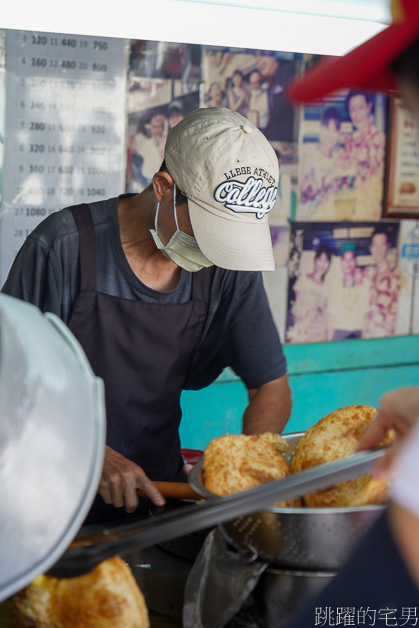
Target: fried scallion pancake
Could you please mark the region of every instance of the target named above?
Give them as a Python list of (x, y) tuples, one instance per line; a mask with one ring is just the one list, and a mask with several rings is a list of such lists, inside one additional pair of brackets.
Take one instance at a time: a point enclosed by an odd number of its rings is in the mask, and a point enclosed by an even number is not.
[[(365, 405), (351, 405), (337, 410), (327, 415), (310, 428), (299, 441), (291, 462), (291, 472), (298, 472), (352, 455), (361, 437), (377, 413), (373, 407)], [(367, 474), (339, 484), (333, 487), (306, 495), (303, 499), (306, 507), (347, 507), (372, 505), (385, 503), (389, 497), (388, 493), (389, 485), (387, 481), (378, 480)], [(394, 441), (396, 437), (394, 430), (389, 430), (385, 438), (379, 443), (379, 447), (387, 445)]]
[[(246, 490), (289, 475), (290, 470), (283, 454), (289, 448), (286, 442), (280, 435), (269, 432), (259, 435), (227, 435), (213, 439), (206, 448), (204, 452), (204, 481), (206, 489), (219, 496), (226, 496), (241, 491)], [(274, 506), (281, 507), (296, 507), (301, 505), (301, 499), (293, 499), (285, 502), (279, 502)]]
[(40, 575), (27, 587), (14, 596), (13, 621), (13, 628), (149, 628), (148, 612), (144, 598), (129, 568), (120, 557), (114, 557), (103, 562), (89, 573), (75, 578), (61, 579)]

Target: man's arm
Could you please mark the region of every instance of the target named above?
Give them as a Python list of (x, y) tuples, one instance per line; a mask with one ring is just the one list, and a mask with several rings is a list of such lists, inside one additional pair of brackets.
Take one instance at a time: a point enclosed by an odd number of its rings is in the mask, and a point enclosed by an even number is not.
[(243, 433), (248, 434), (260, 434), (269, 431), (276, 433), (282, 432), (290, 416), (292, 403), (291, 398), (291, 394), (287, 374), (283, 376), (265, 384), (256, 389), (252, 389), (248, 391), (249, 399), (249, 404), (243, 416)]

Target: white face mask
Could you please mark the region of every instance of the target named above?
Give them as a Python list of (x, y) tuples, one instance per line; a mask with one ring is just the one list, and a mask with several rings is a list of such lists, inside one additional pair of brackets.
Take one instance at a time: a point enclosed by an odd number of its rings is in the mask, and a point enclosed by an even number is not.
[(150, 229), (151, 234), (157, 247), (162, 253), (166, 257), (182, 268), (190, 272), (196, 272), (202, 269), (213, 265), (203, 254), (200, 249), (195, 238), (178, 229), (178, 225), (176, 211), (176, 184), (174, 187), (174, 197), (173, 201), (176, 230), (167, 245), (164, 245), (157, 234), (157, 219), (160, 204), (158, 202), (155, 217), (155, 229)]

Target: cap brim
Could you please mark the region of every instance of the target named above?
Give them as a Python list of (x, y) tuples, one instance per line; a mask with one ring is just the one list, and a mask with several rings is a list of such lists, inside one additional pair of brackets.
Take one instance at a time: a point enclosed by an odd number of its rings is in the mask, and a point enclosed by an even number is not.
[(257, 223), (253, 221), (249, 222), (227, 219), (213, 213), (201, 207), (194, 201), (188, 199), (189, 212), (192, 226), (196, 240), (202, 252), (209, 261), (222, 268), (240, 271), (257, 271), (274, 270), (275, 268), (269, 224), (266, 220)]
[(397, 91), (397, 85), (391, 69), (391, 64), (415, 39), (419, 34), (419, 10), (415, 16), (409, 16), (409, 20), (401, 24), (392, 24), (372, 38), (342, 57), (336, 57), (322, 61), (318, 65), (307, 71), (303, 77), (290, 83), (287, 92), (289, 99), (296, 103), (308, 103), (321, 99), (338, 90), (345, 88), (362, 88), (366, 90), (383, 91)]

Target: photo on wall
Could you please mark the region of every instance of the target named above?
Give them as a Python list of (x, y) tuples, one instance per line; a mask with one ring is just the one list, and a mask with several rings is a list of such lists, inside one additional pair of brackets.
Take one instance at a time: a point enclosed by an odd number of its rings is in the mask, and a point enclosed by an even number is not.
[(289, 226), (286, 224), (270, 224), (270, 230), (275, 266), (276, 269), (280, 268), (284, 268), (287, 266), (288, 256), (289, 232)]
[(203, 107), (221, 106), (229, 108), (240, 113), (257, 126), (271, 142), (281, 142), (285, 144), (298, 141), (296, 126), (298, 122), (295, 109), (286, 98), (286, 87), (297, 73), (300, 54), (258, 50), (210, 47), (204, 47), (202, 55)]
[(381, 222), (355, 222), (349, 223), (321, 222), (297, 222), (292, 224), (288, 265), (288, 289), (286, 331), (286, 341), (290, 343), (319, 342), (357, 338), (380, 338), (392, 336), (396, 333), (397, 314), (400, 294), (404, 279), (399, 267), (398, 246), (400, 223), (395, 221)]
[(281, 338), (284, 339), (285, 335), (286, 303), (288, 276), (287, 270), (290, 230), (288, 222), (278, 222), (274, 220), (269, 215), (270, 230), (275, 266), (275, 271), (266, 271), (262, 272), (264, 285), (273, 318)]
[(160, 168), (164, 158), (164, 150), (168, 132), (190, 112), (199, 107), (199, 87), (195, 84), (184, 84), (180, 80), (136, 78), (129, 81), (127, 101), (127, 143), (126, 191), (136, 193), (140, 192), (150, 184), (153, 176)]
[(277, 156), (279, 167), (279, 201), (272, 211), (271, 216), (273, 220), (281, 219), (290, 220), (296, 219), (295, 213), (298, 185), (298, 143), (270, 142)]
[(301, 64), (301, 54), (244, 49), (211, 47), (203, 47), (202, 60), (201, 107), (226, 107), (239, 112), (261, 130), (267, 138), (275, 151), (280, 167), (280, 193), (281, 201), (275, 208), (275, 220), (295, 218), (291, 208), (296, 206), (298, 167), (298, 116), (295, 109), (287, 100), (285, 96), (286, 87), (291, 79), (297, 74)]
[(401, 99), (394, 96), (390, 98), (389, 135), (387, 166), (387, 186), (384, 216), (396, 218), (419, 218), (419, 125), (412, 112)]
[(299, 174), (297, 220), (380, 220), (383, 208), (388, 98), (383, 94), (354, 89), (336, 93), (326, 100), (302, 108), (301, 113), (299, 137)]
[(155, 78), (178, 79), (188, 83), (199, 83), (200, 79), (201, 65), (201, 45), (142, 40), (131, 40), (129, 51), (129, 77), (134, 76), (148, 78)]

